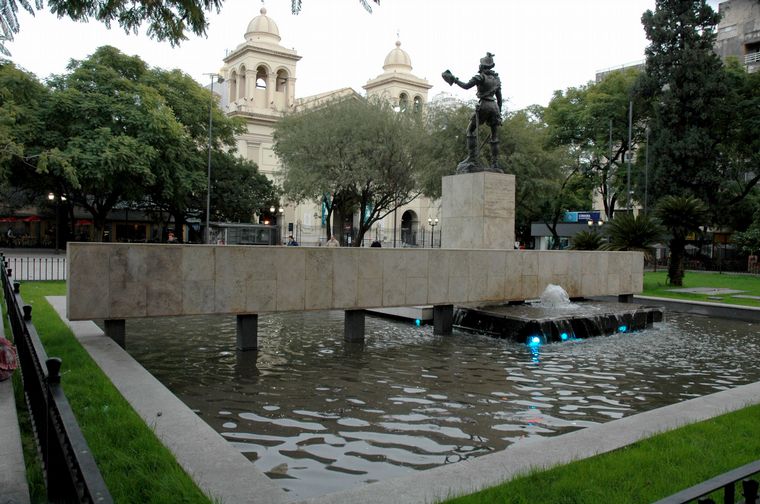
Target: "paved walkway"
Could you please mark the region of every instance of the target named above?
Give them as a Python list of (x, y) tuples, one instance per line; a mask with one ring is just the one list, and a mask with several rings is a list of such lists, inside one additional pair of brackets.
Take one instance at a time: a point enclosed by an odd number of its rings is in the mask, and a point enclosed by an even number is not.
[[(14, 393), (11, 378), (0, 382), (0, 504), (29, 504), (30, 498), (26, 478), (26, 474), (15, 403)], [(3, 324), (0, 320), (0, 336), (3, 336)]]

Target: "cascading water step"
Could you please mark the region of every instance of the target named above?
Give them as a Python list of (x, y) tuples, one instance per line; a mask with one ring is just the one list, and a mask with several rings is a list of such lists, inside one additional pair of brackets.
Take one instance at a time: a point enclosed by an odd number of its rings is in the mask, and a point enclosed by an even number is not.
[(663, 321), (663, 309), (659, 307), (635, 305), (627, 303), (601, 302), (570, 302), (565, 291), (560, 286), (549, 285), (539, 301), (520, 304), (505, 304), (467, 307), (459, 305), (454, 311), (454, 325), (460, 328), (528, 344), (541, 344), (635, 331), (650, 327), (656, 322)]

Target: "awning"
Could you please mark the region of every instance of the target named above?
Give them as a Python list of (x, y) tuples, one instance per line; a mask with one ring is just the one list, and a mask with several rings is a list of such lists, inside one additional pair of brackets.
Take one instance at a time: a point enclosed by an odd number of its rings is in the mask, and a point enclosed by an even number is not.
[(17, 222), (17, 218), (15, 217), (0, 217), (0, 223), (6, 223)]
[(35, 215), (36, 216), (29, 216), (22, 219), (21, 220), (21, 221), (26, 222), (37, 222), (41, 221), (41, 218), (40, 217)]
[(82, 226), (91, 225), (93, 224), (92, 220), (86, 219), (78, 219), (75, 223), (76, 226)]

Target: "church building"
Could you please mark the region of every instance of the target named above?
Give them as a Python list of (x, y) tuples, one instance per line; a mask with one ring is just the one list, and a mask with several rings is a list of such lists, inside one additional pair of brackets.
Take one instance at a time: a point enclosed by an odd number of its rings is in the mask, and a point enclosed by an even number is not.
[[(302, 98), (297, 95), (297, 63), (301, 58), (295, 50), (282, 46), (278, 26), (262, 7), (260, 14), (251, 20), (244, 35), (244, 41), (225, 57), (220, 73), (224, 80), (221, 93), (221, 105), (229, 116), (243, 117), (247, 125), (246, 132), (237, 138), (238, 153), (258, 165), (260, 171), (277, 184), (280, 165), (273, 149), (273, 133), (276, 123), (283, 115), (343, 97), (363, 97), (358, 92), (348, 87)], [(409, 54), (401, 48), (401, 42), (397, 41), (384, 60), (382, 73), (363, 86), (367, 98), (380, 97), (393, 103), (400, 110), (422, 110), (428, 100), (428, 91), (433, 87), (427, 81), (414, 75)], [(423, 197), (419, 197), (409, 204), (399, 208), (377, 223), (365, 237), (365, 241), (380, 240), (384, 246), (430, 246), (431, 233), (427, 227), (427, 220), (440, 218), (439, 204)], [(299, 243), (306, 245), (318, 245), (326, 239), (324, 216), (321, 202), (298, 204), (283, 200), (281, 209), (266, 217), (280, 226), (283, 238), (292, 234)]]

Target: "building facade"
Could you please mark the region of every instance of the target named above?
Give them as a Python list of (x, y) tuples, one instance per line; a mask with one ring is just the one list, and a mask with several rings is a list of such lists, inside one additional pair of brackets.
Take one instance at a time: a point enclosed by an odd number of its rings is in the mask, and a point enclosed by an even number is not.
[[(237, 138), (237, 149), (242, 156), (258, 165), (261, 172), (278, 184), (280, 165), (273, 148), (273, 133), (275, 125), (284, 114), (310, 108), (338, 98), (363, 97), (359, 92), (347, 87), (311, 96), (298, 98), (296, 85), (297, 63), (301, 58), (295, 50), (282, 46), (279, 30), (274, 20), (268, 16), (265, 8), (261, 8), (259, 15), (250, 21), (244, 35), (244, 41), (225, 57), (220, 73), (224, 80), (220, 93), (222, 106), (229, 115), (243, 118), (247, 124), (246, 132)], [(414, 75), (409, 54), (400, 47), (398, 40), (384, 60), (382, 73), (363, 86), (366, 98), (380, 97), (393, 103), (399, 110), (421, 110), (428, 101), (428, 91), (433, 87), (427, 81)], [(427, 225), (428, 219), (440, 219), (439, 203), (420, 197), (390, 214), (375, 225), (365, 240), (382, 242), (384, 246), (429, 246), (431, 233)], [(300, 244), (315, 245), (325, 242), (326, 226), (321, 202), (299, 204), (283, 201), (282, 211), (266, 217), (280, 225), (283, 238), (292, 235)]]
[(760, 3), (756, 0), (728, 0), (719, 4), (719, 11), (722, 17), (719, 23), (715, 50), (721, 58), (735, 57), (746, 67), (749, 72), (754, 72), (760, 69)]

